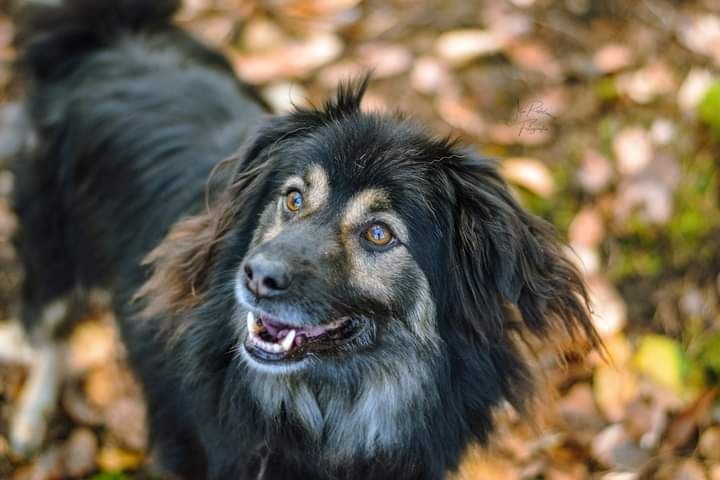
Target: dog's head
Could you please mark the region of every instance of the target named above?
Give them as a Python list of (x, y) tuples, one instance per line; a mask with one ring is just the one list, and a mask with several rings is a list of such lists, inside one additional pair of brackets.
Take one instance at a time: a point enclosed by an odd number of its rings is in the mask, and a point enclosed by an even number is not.
[[(342, 88), (334, 100), (320, 110), (301, 110), (269, 121), (237, 160), (229, 187), (206, 213), (180, 223), (153, 255), (155, 274), (149, 285), (150, 313), (165, 310), (175, 316), (203, 305), (217, 288), (234, 295), (234, 307), (225, 320), (233, 324), (247, 368), (266, 377), (323, 375), (344, 382), (343, 376), (387, 375), (402, 384), (403, 379), (422, 377), (417, 395), (461, 391), (468, 395), (457, 411), (475, 410), (485, 414), (472, 429), (484, 434), (489, 422), (489, 408), (504, 399), (521, 406), (530, 385), (529, 367), (519, 352), (518, 342), (527, 332), (545, 340), (555, 328), (598, 343), (590, 320), (582, 277), (565, 257), (551, 227), (518, 206), (493, 163), (449, 142), (433, 139), (408, 120), (361, 112), (359, 105), (365, 84), (359, 86)], [(425, 390), (426, 384), (445, 386)]]

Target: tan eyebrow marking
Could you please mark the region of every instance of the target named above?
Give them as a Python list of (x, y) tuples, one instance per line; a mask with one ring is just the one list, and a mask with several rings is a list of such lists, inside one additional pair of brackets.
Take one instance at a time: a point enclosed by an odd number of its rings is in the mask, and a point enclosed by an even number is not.
[(307, 179), (307, 196), (311, 211), (316, 211), (327, 205), (329, 194), (329, 186), (327, 173), (323, 168), (315, 164), (311, 164), (306, 175)]
[(300, 190), (304, 194), (305, 206), (302, 213), (312, 213), (321, 209), (327, 204), (329, 193), (329, 186), (327, 174), (323, 168), (315, 164), (309, 166), (304, 178), (297, 176), (290, 177), (283, 185), (284, 191), (293, 188)]
[[(404, 242), (408, 241), (409, 237), (409, 232), (405, 223), (396, 213), (391, 210), (391, 206), (388, 194), (384, 191), (379, 189), (367, 189), (353, 196), (348, 202), (343, 214), (343, 217), (340, 229), (344, 236), (350, 235), (351, 231), (370, 219), (385, 223), (391, 228), (398, 239)], [(372, 218), (369, 217), (372, 212)]]
[(344, 210), (342, 220), (341, 229), (346, 230), (358, 225), (363, 221), (368, 213), (374, 209), (389, 207), (390, 203), (387, 193), (379, 189), (366, 189), (353, 196), (348, 202)]

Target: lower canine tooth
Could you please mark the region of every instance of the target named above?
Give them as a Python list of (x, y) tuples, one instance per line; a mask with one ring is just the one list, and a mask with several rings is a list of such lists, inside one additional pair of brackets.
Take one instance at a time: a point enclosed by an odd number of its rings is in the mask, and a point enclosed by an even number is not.
[(289, 351), (293, 344), (296, 335), (296, 331), (293, 329), (294, 330), (290, 330), (288, 334), (282, 339), (281, 344), (283, 350), (285, 351)]

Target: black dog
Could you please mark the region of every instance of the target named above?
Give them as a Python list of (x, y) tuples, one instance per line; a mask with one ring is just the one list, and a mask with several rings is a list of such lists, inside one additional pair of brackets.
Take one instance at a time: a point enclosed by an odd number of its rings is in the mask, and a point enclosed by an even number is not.
[[(68, 303), (97, 288), (109, 291), (133, 369), (145, 390), (152, 447), (159, 464), (170, 473), (189, 479), (438, 479), (454, 469), (469, 442), (486, 440), (492, 429), (492, 408), (507, 400), (521, 411), (533, 392), (531, 367), (520, 351), (528, 335), (549, 341), (558, 328), (594, 346), (599, 342), (589, 319), (583, 280), (564, 254), (550, 226), (521, 209), (491, 163), (447, 141), (433, 139), (406, 119), (361, 112), (359, 106), (366, 82), (343, 87), (327, 106), (270, 118), (255, 93), (236, 79), (226, 60), (168, 23), (179, 3), (174, 0), (67, 0), (63, 6), (33, 8), (24, 19), (18, 39), (21, 69), (30, 85), (26, 109), (34, 127), (32, 143), (18, 165), (16, 206), (22, 226), (17, 245), (26, 270), (23, 320), (43, 353), (39, 358), (46, 369), (55, 359), (58, 332), (68, 321)], [(19, 413), (13, 439), (21, 446), (40, 430), (32, 414), (47, 405), (29, 399)]]

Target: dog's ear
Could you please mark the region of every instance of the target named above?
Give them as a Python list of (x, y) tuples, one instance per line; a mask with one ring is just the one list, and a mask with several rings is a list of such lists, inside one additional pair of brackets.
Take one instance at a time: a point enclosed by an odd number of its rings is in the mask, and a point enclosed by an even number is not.
[[(459, 159), (448, 164), (448, 175), (456, 197), (454, 256), (459, 268), (455, 270), (457, 293), (465, 328), (470, 325), (471, 333), (489, 341), (502, 339), (511, 331), (530, 332), (541, 339), (558, 330), (576, 339), (585, 338), (590, 346), (599, 346), (600, 340), (591, 320), (587, 291), (581, 274), (572, 262), (567, 258), (561, 242), (550, 224), (524, 210), (516, 201), (498, 171), (494, 162), (466, 152)], [(512, 310), (520, 315), (508, 314)]]

